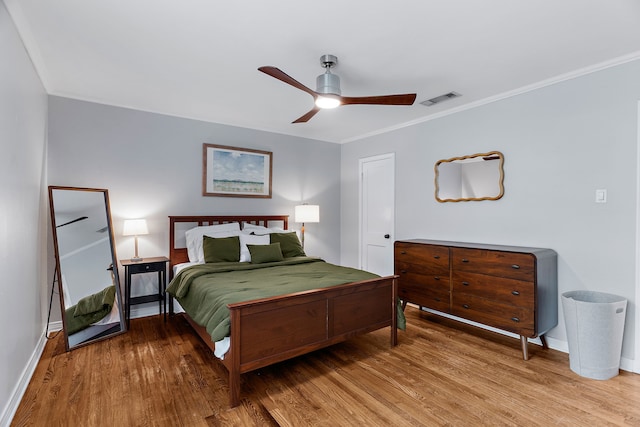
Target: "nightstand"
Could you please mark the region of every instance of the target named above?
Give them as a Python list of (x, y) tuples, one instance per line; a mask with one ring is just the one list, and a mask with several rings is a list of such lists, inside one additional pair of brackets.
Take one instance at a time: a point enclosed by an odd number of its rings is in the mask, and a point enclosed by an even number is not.
[[(119, 261), (125, 270), (125, 316), (127, 323), (127, 327), (129, 327), (130, 319), (130, 313), (131, 305), (141, 304), (150, 302), (159, 301), (159, 314), (164, 313), (164, 317), (166, 322), (166, 300), (165, 296), (166, 284), (166, 270), (169, 259), (166, 257), (152, 257), (150, 258), (145, 258), (139, 261), (133, 261), (129, 259)], [(152, 273), (157, 271), (158, 277), (158, 293), (144, 296), (131, 297), (131, 278), (133, 274), (148, 273)]]

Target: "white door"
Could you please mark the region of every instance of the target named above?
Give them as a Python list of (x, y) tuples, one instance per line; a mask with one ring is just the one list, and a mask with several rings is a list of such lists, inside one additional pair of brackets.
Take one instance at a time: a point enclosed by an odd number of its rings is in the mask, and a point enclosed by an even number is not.
[(361, 269), (369, 271), (384, 276), (394, 274), (393, 256), (395, 199), (394, 195), (395, 159), (394, 153), (360, 159), (359, 163), (360, 175), (360, 251)]

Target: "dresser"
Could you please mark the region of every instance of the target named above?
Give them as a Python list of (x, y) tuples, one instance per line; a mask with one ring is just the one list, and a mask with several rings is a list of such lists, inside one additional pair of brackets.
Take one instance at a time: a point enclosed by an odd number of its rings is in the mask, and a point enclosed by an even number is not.
[(395, 274), (399, 275), (398, 292), (404, 308), (408, 302), (440, 312), (520, 335), (523, 359), (528, 360), (528, 338), (539, 337), (544, 347), (548, 348), (543, 334), (557, 325), (558, 318), (557, 253), (551, 249), (414, 239), (395, 242), (394, 249)]

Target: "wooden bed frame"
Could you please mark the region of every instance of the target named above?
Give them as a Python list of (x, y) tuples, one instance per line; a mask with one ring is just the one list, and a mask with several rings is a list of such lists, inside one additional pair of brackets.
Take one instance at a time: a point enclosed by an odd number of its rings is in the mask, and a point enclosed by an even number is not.
[[(335, 344), (355, 336), (390, 326), (390, 346), (397, 346), (397, 275), (380, 278), (251, 301), (229, 304), (231, 324), (231, 347), (221, 362), (229, 372), (229, 392), (230, 406), (235, 408), (240, 402), (240, 374), (267, 366)], [(187, 249), (176, 243), (176, 238), (187, 229), (176, 230), (177, 226), (188, 227), (234, 222), (239, 222), (242, 228), (243, 222), (267, 227), (271, 225), (288, 229), (288, 216), (254, 216), (170, 216), (170, 277), (173, 278), (173, 266), (188, 261)], [(185, 313), (185, 317), (202, 340), (213, 350), (215, 346), (205, 328), (197, 324)], [(174, 304), (170, 301), (170, 310)]]

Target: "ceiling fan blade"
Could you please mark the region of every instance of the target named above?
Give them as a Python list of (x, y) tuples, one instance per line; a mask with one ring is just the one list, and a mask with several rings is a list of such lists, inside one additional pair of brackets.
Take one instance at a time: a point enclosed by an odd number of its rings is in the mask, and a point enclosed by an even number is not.
[(318, 96), (317, 93), (312, 90), (288, 75), (279, 69), (275, 67), (271, 66), (265, 66), (257, 68), (258, 70), (279, 80), (292, 86), (308, 93), (314, 97), (314, 100)]
[(342, 105), (366, 104), (373, 105), (412, 105), (416, 98), (416, 94), (399, 94), (395, 95), (370, 96), (366, 97), (341, 97)]
[(299, 118), (292, 122), (293, 123), (302, 123), (306, 122), (312, 118), (319, 110), (320, 112), (320, 108), (316, 106), (314, 106), (314, 108)]
[(87, 216), (83, 216), (75, 219), (71, 220), (67, 222), (56, 226), (56, 228), (58, 228), (75, 223), (89, 218)]

